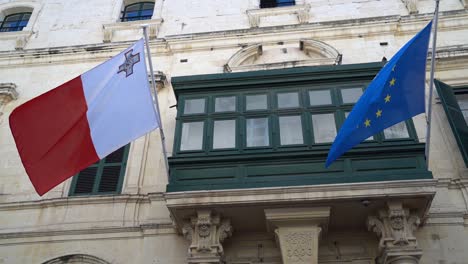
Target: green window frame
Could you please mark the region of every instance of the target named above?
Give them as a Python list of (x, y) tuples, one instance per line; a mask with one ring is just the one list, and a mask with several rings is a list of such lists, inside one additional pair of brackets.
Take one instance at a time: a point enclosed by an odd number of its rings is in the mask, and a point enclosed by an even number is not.
[(436, 79), (434, 81), (441, 102), (445, 111), (446, 115), (463, 158), (465, 163), (465, 166), (468, 167), (468, 125), (466, 121), (457, 99), (457, 95), (468, 94), (468, 87), (462, 87), (454, 88)]
[[(356, 101), (356, 89), (364, 90), (368, 81), (343, 81), (339, 83), (314, 85), (310, 84), (302, 84), (298, 85), (265, 87), (240, 89), (235, 92), (227, 89), (208, 92), (186, 93), (180, 95), (178, 99), (179, 110), (177, 116), (176, 131), (174, 145), (175, 155), (190, 156), (247, 153), (298, 150), (324, 150), (329, 148), (335, 135), (323, 138), (323, 134), (327, 135), (327, 127), (314, 125), (314, 119), (325, 121), (330, 119), (329, 113), (333, 116), (332, 124), (328, 128), (330, 132), (334, 128), (337, 134), (345, 119), (345, 113), (350, 111), (355, 103), (349, 103)], [(235, 120), (235, 148), (218, 149), (213, 148), (214, 124), (216, 120)], [(302, 127), (302, 144), (281, 144), (280, 123), (280, 117), (299, 116)], [(182, 127), (189, 122), (203, 122), (202, 145), (201, 149), (181, 150), (182, 143), (190, 140), (186, 131), (182, 140)], [(264, 137), (268, 136), (268, 145), (248, 146), (248, 125), (254, 124), (248, 119), (259, 119), (266, 118), (268, 130)], [(411, 119), (404, 122), (408, 137), (386, 139), (384, 132), (378, 133), (364, 142), (363, 144), (381, 144), (389, 142), (418, 142), (416, 132)], [(236, 111), (215, 112), (216, 99), (224, 97), (236, 97)], [(204, 113), (184, 113), (185, 101), (203, 98), (205, 104)], [(248, 110), (248, 96), (258, 96), (266, 94), (268, 108)], [(326, 103), (319, 105), (311, 102), (310, 93), (321, 91), (320, 96), (324, 96), (323, 91), (329, 91), (330, 101), (322, 100)], [(257, 133), (262, 133), (265, 123), (258, 120), (257, 124), (262, 127), (257, 127)], [(199, 143), (199, 131), (191, 135)], [(345, 99), (342, 94), (345, 89), (349, 96)], [(264, 106), (264, 97), (259, 105)], [(315, 117), (314, 115), (328, 115), (328, 116)], [(318, 133), (318, 128), (322, 129), (322, 133)], [(298, 123), (297, 117), (293, 122)], [(297, 93), (297, 99), (293, 94)]]
[(130, 144), (128, 144), (115, 151), (104, 158), (93, 164), (76, 175), (73, 178), (69, 193), (70, 196), (97, 195), (114, 194), (119, 194), (121, 191), (126, 168)]

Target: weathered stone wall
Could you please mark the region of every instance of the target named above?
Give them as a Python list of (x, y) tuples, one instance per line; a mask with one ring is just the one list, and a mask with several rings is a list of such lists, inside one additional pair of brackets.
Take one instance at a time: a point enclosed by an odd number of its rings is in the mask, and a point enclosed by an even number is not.
[[(0, 106), (0, 167), (0, 263), (40, 263), (63, 255), (76, 254), (90, 254), (112, 263), (186, 263), (188, 243), (174, 230), (162, 195), (167, 181), (164, 169), (159, 136), (157, 131), (135, 141), (131, 147), (122, 194), (115, 197), (69, 198), (70, 179), (41, 198), (35, 193), (21, 164), (8, 125), (8, 116), (14, 108), (28, 100), (80, 74), (119, 52), (133, 40), (140, 38), (141, 32), (138, 27), (115, 30), (110, 42), (102, 43), (105, 39), (103, 25), (117, 23), (122, 5), (121, 1), (103, 0), (90, 2), (74, 0), (15, 1), (1, 0), (0, 11), (22, 4), (34, 7), (33, 16), (23, 35), (14, 33), (0, 33), (0, 83), (15, 83), (19, 98)], [(401, 0), (337, 1), (298, 0), (297, 4), (308, 10), (308, 17), (301, 22), (295, 13), (260, 17), (258, 27), (252, 26), (247, 12), (258, 8), (258, 0), (191, 0), (165, 1), (158, 0), (154, 20), (162, 18), (156, 38), (150, 43), (155, 70), (164, 72), (168, 80), (158, 96), (170, 155), (172, 148), (176, 109), (169, 107), (177, 104), (169, 81), (170, 77), (223, 72), (225, 63), (244, 45), (264, 44), (265, 56), (257, 63), (288, 62), (292, 57), (280, 57), (276, 50), (287, 47), (296, 58), (302, 56), (298, 49), (300, 39), (319, 40), (333, 47), (343, 55), (342, 64), (380, 61), (384, 57), (389, 58), (408, 40), (430, 20), (435, 1), (417, 1), (417, 14), (409, 15), (410, 11)], [(468, 263), (468, 171), (460, 154), (445, 114), (436, 97), (434, 101), (430, 168), (438, 182), (438, 190), (425, 225), (415, 233), (424, 252), (421, 263)], [(436, 77), (451, 84), (468, 85), (468, 13), (460, 0), (442, 0), (437, 49), (446, 50), (448, 55), (441, 54), (437, 63)], [(325, 237), (319, 251), (319, 258), (325, 263), (342, 263), (349, 260), (353, 263), (372, 263), (377, 254), (377, 238), (361, 229), (358, 233), (359, 243), (355, 243), (356, 232), (346, 231)], [(253, 263), (260, 262), (257, 240), (262, 241), (264, 258), (272, 263), (280, 263), (279, 251), (270, 234), (238, 234), (226, 243), (226, 256), (229, 263), (249, 259)], [(425, 115), (419, 115), (414, 119), (420, 141), (425, 141)], [(18, 38), (25, 39), (24, 45), (18, 45)]]

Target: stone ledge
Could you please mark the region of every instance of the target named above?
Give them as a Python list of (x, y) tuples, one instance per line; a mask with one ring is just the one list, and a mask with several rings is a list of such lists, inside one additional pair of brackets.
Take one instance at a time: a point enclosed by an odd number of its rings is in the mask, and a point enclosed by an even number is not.
[(114, 33), (119, 31), (136, 30), (141, 30), (144, 25), (148, 25), (149, 37), (151, 40), (156, 38), (159, 31), (160, 26), (164, 20), (160, 19), (152, 19), (150, 20), (143, 20), (124, 22), (119, 22), (108, 24), (103, 24), (103, 42), (105, 43), (112, 42), (112, 40)]
[(134, 195), (130, 194), (112, 195), (81, 196), (75, 196), (59, 198), (48, 199), (32, 201), (28, 201), (5, 203), (0, 203), (0, 211), (18, 210), (39, 209), (51, 207), (62, 206), (82, 205), (93, 204), (109, 204), (134, 202), (145, 203), (149, 203), (153, 201), (163, 201), (162, 193), (153, 193), (148, 195)]
[(43, 231), (20, 231), (16, 232), (0, 233), (0, 245), (8, 245), (24, 243), (55, 242), (75, 240), (79, 240), (119, 238), (131, 238), (158, 235), (177, 234), (171, 222), (165, 224), (150, 224), (137, 226), (123, 227), (92, 228), (82, 229), (71, 229), (67, 230), (59, 229)]
[(246, 11), (249, 21), (251, 27), (260, 27), (261, 18), (265, 17), (283, 15), (293, 15), (297, 16), (298, 22), (301, 24), (307, 23), (309, 19), (309, 15), (310, 5), (307, 4), (303, 5), (297, 5), (281, 7), (270, 8), (252, 9)]
[(433, 197), (436, 192), (436, 187), (437, 180), (409, 180), (407, 181), (395, 181), (368, 183), (327, 184), (323, 185), (293, 187), (289, 186), (285, 187), (263, 188), (223, 190), (177, 192), (165, 193), (164, 197), (169, 208), (184, 208), (194, 206), (216, 206), (229, 204), (231, 205), (252, 204), (250, 203), (261, 204), (302, 201), (307, 201), (311, 202), (333, 200), (342, 200), (366, 198), (378, 198), (401, 197), (422, 196)]

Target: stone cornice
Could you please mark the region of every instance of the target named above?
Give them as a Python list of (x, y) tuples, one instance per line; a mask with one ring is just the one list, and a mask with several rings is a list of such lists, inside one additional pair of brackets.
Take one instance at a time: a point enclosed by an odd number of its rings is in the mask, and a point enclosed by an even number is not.
[(110, 238), (131, 238), (156, 235), (176, 234), (176, 230), (171, 223), (164, 223), (160, 224), (150, 224), (137, 226), (123, 227), (96, 228), (82, 229), (69, 229), (71, 230), (56, 229), (40, 231), (24, 231), (0, 233), (0, 245), (23, 244), (27, 242), (55, 242), (75, 240), (82, 240)]
[(19, 210), (37, 209), (60, 206), (84, 205), (93, 204), (104, 204), (127, 203), (131, 202), (136, 203), (149, 203), (152, 201), (162, 201), (162, 195), (157, 193), (149, 195), (140, 195), (124, 194), (120, 195), (86, 196), (77, 196), (58, 198), (40, 200), (32, 201), (28, 201), (5, 203), (0, 203), (0, 211)]
[(379, 198), (423, 196), (433, 197), (436, 191), (435, 186), (437, 180), (410, 180), (406, 181), (395, 181), (368, 183), (327, 184), (323, 185), (311, 186), (263, 188), (224, 190), (182, 192), (164, 193), (168, 208), (185, 208), (193, 206), (218, 206), (226, 204), (234, 205), (249, 204), (253, 203), (258, 204), (263, 204), (299, 201), (303, 202), (335, 200), (361, 199), (364, 198)]
[[(412, 35), (417, 32), (432, 18), (432, 14), (419, 14), (408, 16), (391, 16), (320, 22), (296, 25), (268, 27), (201, 33), (178, 35), (171, 35), (151, 41), (150, 46), (155, 56), (164, 56), (175, 53), (217, 49), (236, 48), (245, 45), (258, 43), (259, 35), (262, 35), (264, 45), (275, 43), (279, 40), (286, 42), (296, 42), (301, 38), (317, 39), (322, 41), (391, 34), (404, 35)], [(17, 65), (31, 65), (61, 63), (74, 63), (100, 61), (107, 59), (129, 46), (133, 41), (104, 43), (75, 46), (0, 52), (0, 67), (11, 67)], [(440, 12), (439, 32), (453, 30), (468, 29), (468, 10), (463, 10)]]

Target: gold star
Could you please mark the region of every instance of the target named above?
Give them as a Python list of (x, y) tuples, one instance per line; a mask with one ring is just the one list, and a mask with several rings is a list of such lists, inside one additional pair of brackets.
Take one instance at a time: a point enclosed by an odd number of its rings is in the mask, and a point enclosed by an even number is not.
[(378, 109), (377, 113), (376, 111), (376, 116), (377, 118), (381, 117), (382, 114), (382, 110)]
[(386, 103), (390, 102), (390, 99), (391, 97), (388, 93), (387, 95), (384, 100), (385, 100), (385, 104)]
[(393, 77), (392, 80), (390, 82), (390, 86), (394, 86), (396, 81), (395, 77), (394, 79)]
[(369, 127), (371, 124), (371, 120), (367, 119), (366, 120), (364, 123), (365, 127)]

